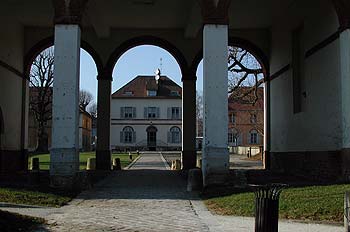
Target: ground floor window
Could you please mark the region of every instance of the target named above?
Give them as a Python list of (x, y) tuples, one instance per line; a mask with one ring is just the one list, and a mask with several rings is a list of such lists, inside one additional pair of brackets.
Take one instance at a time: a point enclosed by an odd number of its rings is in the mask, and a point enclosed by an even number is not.
[(254, 130), (250, 131), (250, 133), (249, 140), (250, 144), (258, 144), (258, 134), (256, 130)]
[(180, 128), (176, 127), (172, 127), (170, 130), (169, 136), (168, 138), (168, 142), (173, 143), (181, 143), (181, 132)]
[(136, 134), (133, 129), (132, 127), (125, 127), (120, 133), (121, 144), (122, 143), (134, 143), (135, 141)]

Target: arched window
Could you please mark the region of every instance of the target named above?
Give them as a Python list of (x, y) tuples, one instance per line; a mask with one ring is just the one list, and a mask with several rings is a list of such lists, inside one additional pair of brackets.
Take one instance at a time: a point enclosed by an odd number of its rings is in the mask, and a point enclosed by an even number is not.
[(170, 131), (168, 135), (168, 143), (181, 143), (181, 132), (180, 128), (176, 127), (172, 127), (170, 130)]
[(228, 135), (228, 142), (230, 146), (238, 146), (240, 144), (239, 137), (239, 133), (237, 129), (233, 128), (231, 128), (230, 130), (229, 128)]
[(134, 131), (132, 127), (126, 126), (128, 127), (124, 127), (123, 131), (120, 132), (120, 142), (123, 143), (135, 143), (136, 139), (136, 133)]
[(249, 139), (249, 143), (252, 144), (258, 144), (258, 132), (255, 130), (251, 130), (249, 134), (249, 138), (247, 139)]

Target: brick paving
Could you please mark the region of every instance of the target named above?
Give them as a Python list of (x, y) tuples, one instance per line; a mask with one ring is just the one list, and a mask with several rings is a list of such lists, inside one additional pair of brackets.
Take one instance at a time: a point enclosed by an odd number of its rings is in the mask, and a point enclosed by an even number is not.
[[(58, 209), (41, 207), (19, 206), (8, 204), (0, 205), (0, 209), (33, 216), (44, 217), (48, 222), (48, 226), (38, 231), (110, 231), (126, 231), (133, 232), (140, 231), (154, 232), (158, 231), (167, 232), (197, 231), (226, 232), (247, 232), (254, 231), (254, 218), (225, 216), (214, 215), (208, 211), (201, 200), (195, 195), (186, 192), (186, 180), (181, 176), (181, 172), (169, 171), (162, 156), (158, 153), (148, 153), (142, 155), (129, 170), (115, 172), (91, 189), (82, 193), (68, 205)], [(283, 220), (279, 221), (279, 231), (284, 232), (336, 232), (344, 231), (343, 227), (318, 224), (299, 223)]]
[(48, 229), (52, 231), (163, 231), (208, 231), (208, 227), (199, 218), (193, 208), (190, 200), (195, 198), (186, 192), (186, 182), (181, 176), (180, 172), (167, 171), (164, 163), (159, 154), (145, 154), (128, 170), (114, 173), (97, 185), (91, 190), (84, 192), (68, 206), (62, 207), (62, 212), (52, 214), (47, 217), (49, 224)]

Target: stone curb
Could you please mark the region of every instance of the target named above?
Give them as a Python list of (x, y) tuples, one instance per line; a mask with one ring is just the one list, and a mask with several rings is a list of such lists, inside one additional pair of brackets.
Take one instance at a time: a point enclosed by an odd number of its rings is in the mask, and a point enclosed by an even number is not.
[(57, 207), (38, 206), (34, 205), (19, 204), (3, 202), (0, 202), (0, 208), (29, 208), (46, 209), (53, 209)]
[(141, 154), (131, 162), (127, 167), (123, 168), (124, 169), (130, 169), (138, 160), (139, 159), (141, 158), (142, 154)]
[(168, 170), (172, 170), (171, 169), (169, 165), (163, 156), (162, 152), (159, 153), (162, 160), (166, 169)]

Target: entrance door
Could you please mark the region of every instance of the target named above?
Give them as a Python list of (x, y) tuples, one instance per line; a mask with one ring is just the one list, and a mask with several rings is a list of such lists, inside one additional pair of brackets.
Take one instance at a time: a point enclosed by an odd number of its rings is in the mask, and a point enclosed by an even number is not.
[(149, 126), (151, 127), (148, 127), (146, 131), (147, 131), (147, 142), (148, 150), (151, 151), (155, 151), (156, 149), (157, 133), (157, 128), (153, 126)]

